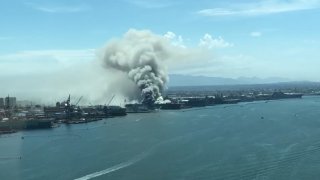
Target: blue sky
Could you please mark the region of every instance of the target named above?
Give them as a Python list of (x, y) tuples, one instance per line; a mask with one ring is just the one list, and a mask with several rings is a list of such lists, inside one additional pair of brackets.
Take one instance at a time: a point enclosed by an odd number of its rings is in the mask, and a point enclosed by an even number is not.
[(36, 71), (48, 72), (67, 67), (71, 64), (89, 61), (95, 59), (95, 50), (103, 47), (108, 40), (116, 37), (120, 37), (131, 28), (140, 29), (148, 29), (155, 33), (163, 35), (171, 35), (174, 43), (188, 47), (196, 48), (200, 46), (206, 46), (214, 55), (213, 59), (197, 61), (193, 66), (169, 69), (169, 73), (176, 73), (237, 78), (242, 76), (251, 77), (278, 77), (289, 78), (293, 80), (320, 80), (318, 68), (320, 64), (320, 0), (272, 0), (260, 1), (244, 0), (240, 1), (230, 0), (201, 0), (197, 1), (191, 0), (92, 0), (46, 0), (2, 0), (0, 8), (0, 75), (27, 74)]

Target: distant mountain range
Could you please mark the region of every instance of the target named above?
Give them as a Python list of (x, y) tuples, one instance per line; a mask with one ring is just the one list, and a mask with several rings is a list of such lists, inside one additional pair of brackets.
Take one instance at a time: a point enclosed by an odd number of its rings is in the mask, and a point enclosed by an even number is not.
[(168, 85), (169, 87), (180, 86), (201, 86), (222, 85), (232, 85), (253, 84), (267, 84), (271, 83), (288, 82), (292, 81), (292, 80), (284, 78), (273, 77), (269, 78), (246, 77), (240, 77), (235, 79), (231, 78), (215, 77), (200, 76), (182, 75), (174, 74), (170, 74), (169, 77), (170, 79)]

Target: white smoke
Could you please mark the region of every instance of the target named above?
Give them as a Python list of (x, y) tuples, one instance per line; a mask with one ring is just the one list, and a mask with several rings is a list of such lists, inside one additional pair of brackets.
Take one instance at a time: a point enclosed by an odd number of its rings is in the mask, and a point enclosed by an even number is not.
[(154, 103), (157, 99), (162, 100), (161, 96), (166, 87), (168, 80), (168, 66), (173, 70), (180, 70), (195, 63), (199, 64), (199, 60), (207, 59), (207, 53), (201, 48), (190, 48), (176, 45), (175, 40), (163, 35), (158, 35), (146, 30), (137, 30), (131, 29), (120, 39), (114, 39), (108, 42), (106, 46), (96, 52), (95, 50), (85, 51), (43, 51), (39, 52), (35, 51), (19, 53), (13, 56), (0, 56), (0, 60), (8, 63), (2, 63), (1, 70), (8, 70), (0, 72), (0, 82), (3, 86), (0, 94), (0, 98), (8, 95), (15, 96), (20, 100), (30, 100), (46, 104), (53, 104), (57, 101), (65, 100), (69, 94), (74, 98), (73, 102), (83, 96), (82, 100), (80, 104), (86, 105), (93, 104), (105, 104), (113, 95), (117, 95), (112, 102), (116, 105), (123, 103), (125, 98), (130, 101), (135, 100), (142, 101), (145, 103)]
[(172, 102), (168, 99), (165, 99), (164, 101), (163, 97), (159, 97), (155, 102), (155, 104), (169, 104)]
[(112, 40), (106, 46), (102, 55), (102, 63), (107, 69), (112, 70), (120, 71), (126, 74), (128, 79), (135, 83), (136, 87), (140, 90), (142, 102), (148, 104), (154, 103), (161, 95), (166, 86), (168, 79), (167, 68), (164, 61), (171, 59), (176, 54), (172, 50), (178, 48), (171, 45), (169, 40), (164, 37), (155, 34), (150, 31), (144, 30), (140, 31), (132, 29), (125, 33), (122, 39)]

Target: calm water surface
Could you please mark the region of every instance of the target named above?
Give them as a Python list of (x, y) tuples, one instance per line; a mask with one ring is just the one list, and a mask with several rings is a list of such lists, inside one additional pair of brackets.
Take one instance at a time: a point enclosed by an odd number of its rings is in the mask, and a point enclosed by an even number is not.
[(138, 180), (145, 179), (267, 179), (318, 179), (320, 175), (320, 97), (306, 97), (299, 99), (242, 103), (235, 105), (222, 105), (197, 109), (173, 111), (163, 111), (147, 114), (130, 114), (125, 117), (108, 119), (92, 123), (68, 126), (64, 125), (50, 130), (25, 131), (9, 135), (0, 135), (0, 179), (46, 180), (61, 179), (134, 179)]

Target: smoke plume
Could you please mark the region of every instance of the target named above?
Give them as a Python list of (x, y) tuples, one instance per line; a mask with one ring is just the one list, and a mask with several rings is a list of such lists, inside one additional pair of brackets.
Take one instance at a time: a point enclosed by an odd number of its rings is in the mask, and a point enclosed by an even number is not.
[[(164, 62), (172, 57), (172, 52), (170, 49), (171, 45), (169, 41), (162, 36), (151, 33), (153, 32), (147, 31), (130, 30), (126, 33), (125, 33), (122, 39), (113, 40), (108, 43), (105, 48), (102, 57), (102, 62), (105, 68), (111, 70), (120, 71), (126, 74), (127, 78), (133, 82), (140, 91), (140, 99), (142, 103), (151, 105), (159, 98), (166, 87), (166, 84), (168, 80), (167, 68)], [(118, 82), (119, 86), (123, 82)]]
[(201, 48), (191, 48), (175, 43), (171, 36), (158, 35), (146, 30), (134, 30), (132, 29), (124, 34), (122, 38), (110, 40), (105, 47), (97, 50), (85, 50), (81, 51), (69, 50), (58, 51), (54, 50), (25, 51), (7, 55), (0, 55), (0, 61), (4, 61), (0, 69), (0, 82), (3, 86), (0, 93), (0, 98), (8, 95), (15, 96), (20, 100), (31, 100), (38, 103), (49, 104), (51, 105), (58, 101), (65, 100), (69, 93), (74, 98), (73, 102), (83, 95), (83, 100), (79, 103), (85, 105), (96, 104), (104, 104), (110, 100), (113, 95), (117, 96), (110, 104), (121, 105), (124, 99), (130, 100), (137, 100), (146, 104), (161, 103), (166, 102), (161, 96), (166, 88), (166, 84), (168, 81), (168, 71), (167, 67), (174, 71), (184, 70), (186, 66), (193, 68), (195, 64), (199, 64), (199, 60), (207, 59), (205, 51)]

